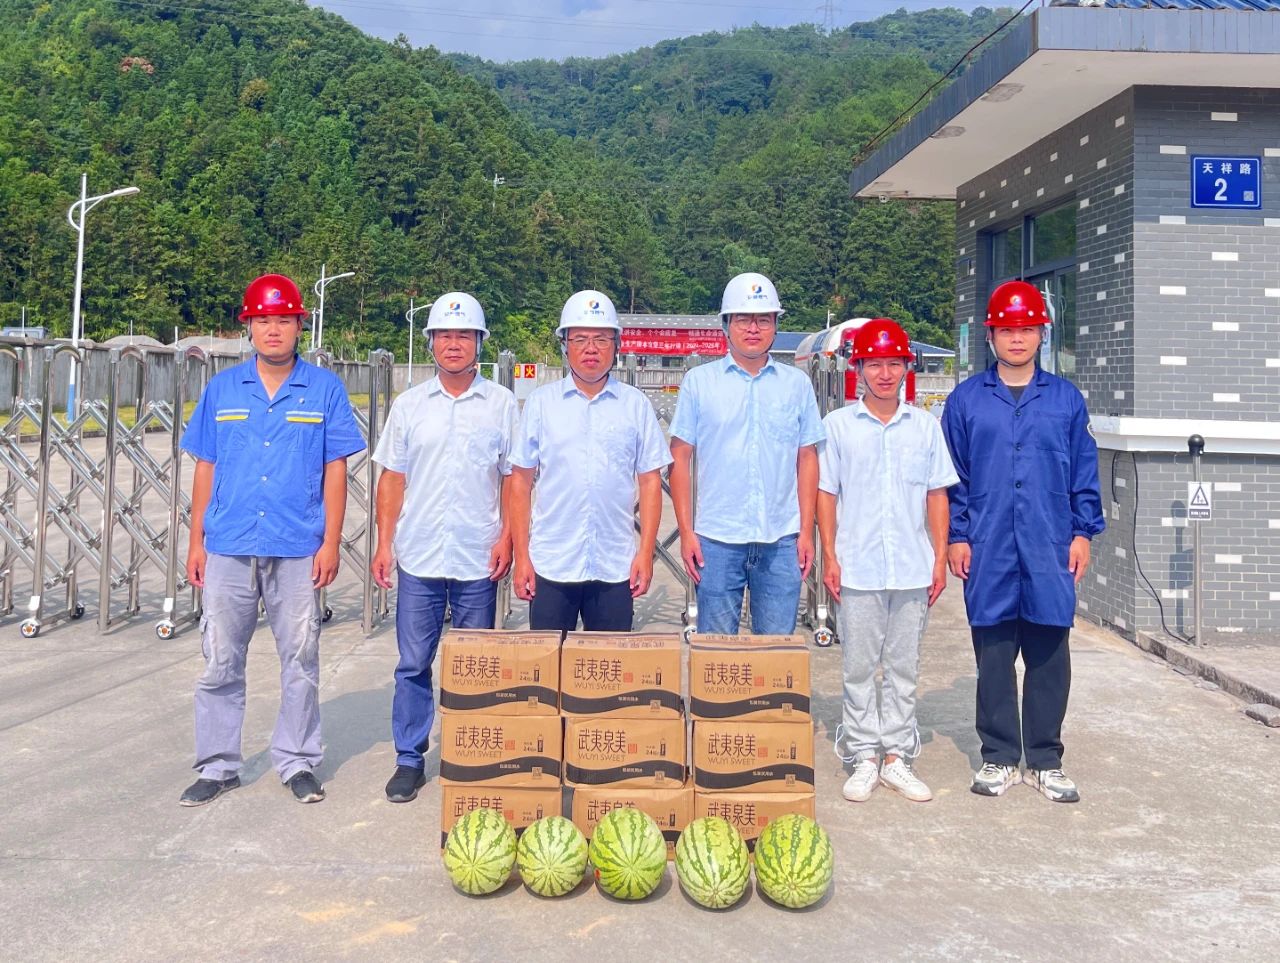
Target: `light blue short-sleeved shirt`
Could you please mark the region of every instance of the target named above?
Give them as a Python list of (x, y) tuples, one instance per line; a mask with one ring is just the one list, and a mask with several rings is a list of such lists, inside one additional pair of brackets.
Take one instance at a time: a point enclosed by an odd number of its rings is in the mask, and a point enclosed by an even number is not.
[(959, 481), (938, 421), (926, 411), (903, 403), (885, 425), (860, 402), (829, 413), (824, 420), (828, 437), (819, 448), (820, 490), (837, 496), (836, 556), (841, 568), (841, 585), (864, 591), (916, 589), (930, 586), (935, 555), (927, 524), (926, 492), (949, 487)]
[(537, 470), (530, 534), (530, 557), (537, 575), (558, 582), (602, 581), (615, 583), (628, 580), (636, 548), (634, 513), (637, 496), (637, 475), (669, 465), (671, 457), (651, 402), (641, 391), (611, 378), (593, 399), (581, 392), (571, 376), (536, 389), (526, 400), (511, 461), (517, 467)]
[(322, 545), (325, 526), (323, 479), (326, 464), (362, 451), (366, 446), (342, 382), (331, 372), (298, 359), (273, 398), (268, 398), (254, 357), (214, 376), (204, 391), (183, 434), (182, 448), (197, 459), (214, 464), (213, 488), (204, 521), (206, 551), (221, 555), (273, 557), (304, 557), (314, 555)]
[(819, 443), (825, 436), (810, 380), (798, 369), (769, 360), (755, 378), (727, 357), (692, 369), (683, 380), (670, 434), (696, 447), (696, 498), (694, 527), (697, 534), (725, 543), (773, 542), (800, 531), (797, 467), (798, 449)]
[(501, 531), (500, 498), (503, 478), (511, 472), (509, 457), (519, 415), (513, 392), (478, 375), (457, 398), (445, 390), (438, 377), (409, 389), (395, 400), (372, 457), (385, 468), (405, 474), (405, 497), (395, 533), (394, 548), (399, 566), (416, 577), (476, 580), (488, 577), (489, 557)]

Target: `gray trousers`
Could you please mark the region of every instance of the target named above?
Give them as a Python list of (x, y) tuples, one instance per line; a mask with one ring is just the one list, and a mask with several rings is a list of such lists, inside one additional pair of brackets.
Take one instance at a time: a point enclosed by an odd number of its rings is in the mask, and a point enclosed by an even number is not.
[(203, 778), (224, 779), (237, 774), (243, 765), (242, 730), (245, 707), (245, 670), (248, 646), (258, 620), (258, 602), (262, 599), (281, 662), (281, 703), (271, 742), (271, 760), (282, 781), (318, 766), (322, 758), (318, 687), (320, 618), (318, 596), (311, 579), (312, 558), (262, 558), (208, 554), (200, 634), (206, 665), (195, 691), (195, 767)]
[[(835, 752), (845, 761), (854, 763), (877, 756), (879, 751), (912, 759), (920, 753), (920, 740), (915, 713), (920, 644), (928, 619), (928, 589), (861, 591), (842, 586), (838, 618), (844, 673), (844, 695), (842, 721), (835, 740)], [(877, 669), (883, 669), (883, 686), (878, 700), (876, 689)]]

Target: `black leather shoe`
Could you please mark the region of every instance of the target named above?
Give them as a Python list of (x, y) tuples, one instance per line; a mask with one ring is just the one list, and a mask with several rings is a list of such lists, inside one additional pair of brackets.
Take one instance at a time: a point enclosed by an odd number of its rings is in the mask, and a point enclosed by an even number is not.
[(393, 775), (387, 784), (385, 792), (388, 800), (395, 803), (403, 803), (411, 801), (416, 798), (419, 789), (425, 785), (426, 779), (424, 771), (410, 766), (398, 765)]
[(314, 803), (325, 799), (325, 792), (321, 785), (311, 771), (305, 770), (296, 774), (288, 780), (286, 784), (292, 792), (295, 799), (301, 803)]
[(240, 786), (240, 780), (238, 776), (232, 776), (222, 780), (200, 778), (183, 792), (180, 798), (180, 805), (187, 807), (194, 807), (204, 805), (214, 800), (219, 796)]

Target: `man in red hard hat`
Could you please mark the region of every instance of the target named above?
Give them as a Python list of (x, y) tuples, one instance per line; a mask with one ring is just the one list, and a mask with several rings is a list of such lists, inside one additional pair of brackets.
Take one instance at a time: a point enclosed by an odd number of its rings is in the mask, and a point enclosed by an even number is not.
[(181, 795), (182, 806), (200, 806), (239, 786), (247, 648), (263, 603), (281, 661), (281, 704), (270, 748), (274, 768), (299, 802), (318, 802), (325, 794), (314, 773), (322, 758), (318, 691), (320, 615), (317, 593), (336, 577), (346, 498), (346, 458), (366, 448), (344, 387), (333, 373), (302, 361), (295, 351), (306, 311), (296, 284), (284, 275), (267, 274), (248, 284), (240, 313), (255, 352), (254, 357), (213, 377), (202, 395), (184, 434), (182, 446), (195, 460), (187, 573), (189, 583), (203, 589), (202, 647), (207, 662), (195, 693), (196, 781)]
[[(900, 393), (913, 357), (907, 333), (891, 319), (868, 320), (855, 334), (851, 359), (865, 393), (858, 402), (829, 413), (823, 421), (827, 439), (819, 445), (820, 474), (817, 509), (826, 587), (839, 603), (839, 626), (844, 668), (844, 710), (833, 748), (852, 769), (842, 794), (854, 803), (867, 800), (878, 785), (885, 785), (912, 801), (930, 801), (932, 793), (910, 765), (922, 748), (915, 713), (919, 650), (930, 608), (946, 585), (947, 488), (958, 480), (937, 420), (929, 413), (900, 401)], [(876, 671), (884, 673), (881, 691), (877, 694)]]
[[(977, 794), (996, 797), (1021, 780), (1056, 802), (1078, 802), (1078, 789), (1062, 770), (1062, 729), (1070, 686), (1069, 632), (1076, 608), (1075, 587), (1089, 566), (1091, 538), (1103, 531), (1097, 452), (1084, 399), (1074, 384), (1041, 370), (1036, 361), (1051, 318), (1037, 288), (1020, 280), (998, 286), (989, 299), (985, 329), (997, 363), (961, 383), (948, 399), (942, 425), (961, 482), (950, 489), (949, 567), (962, 580), (978, 670), (976, 720), (983, 762), (970, 787)], [(1015, 662), (1020, 654), (1025, 668), (1020, 719)], [(1025, 755), (1025, 778), (1019, 767)]]

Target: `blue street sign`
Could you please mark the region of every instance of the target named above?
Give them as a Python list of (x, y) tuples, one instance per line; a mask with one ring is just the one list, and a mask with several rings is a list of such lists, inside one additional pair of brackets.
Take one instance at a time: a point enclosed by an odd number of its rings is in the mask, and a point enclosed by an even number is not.
[(1191, 159), (1191, 207), (1196, 208), (1230, 208), (1261, 209), (1261, 158), (1254, 157), (1194, 156)]

